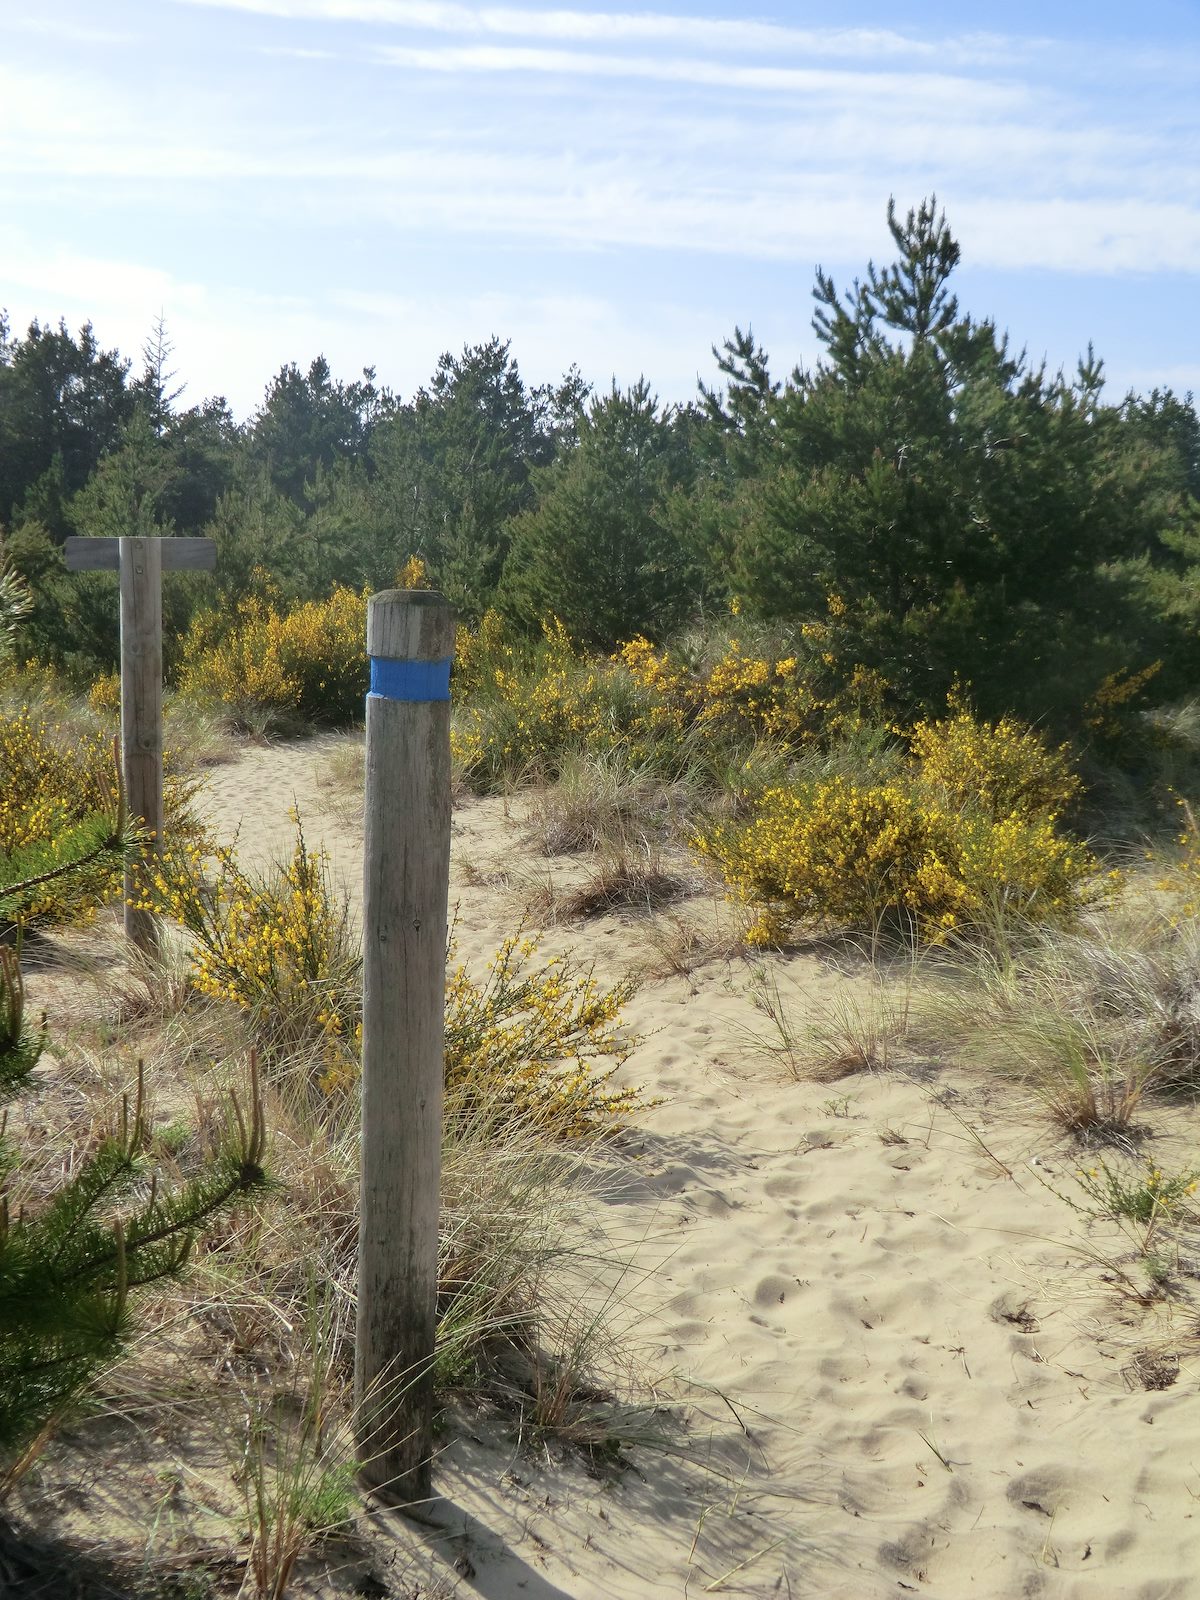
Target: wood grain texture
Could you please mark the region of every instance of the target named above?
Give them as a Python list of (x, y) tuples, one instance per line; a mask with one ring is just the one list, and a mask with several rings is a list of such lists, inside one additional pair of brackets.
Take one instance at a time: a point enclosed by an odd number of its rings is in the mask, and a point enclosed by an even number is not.
[[(360, 1247), (355, 1379), (356, 1433), (364, 1480), (403, 1504), (426, 1500), (431, 1490), (432, 1422), (442, 1115), (445, 966), (450, 840), (449, 702), (404, 702), (372, 696), (367, 700), (363, 931), (364, 937)], [(453, 650), (454, 612), (440, 595), (394, 591), (373, 597), (367, 610), (370, 651), (402, 659), (439, 659)]]
[(443, 660), (453, 654), (455, 635), (456, 613), (441, 594), (435, 591), (412, 591), (390, 590), (373, 595), (368, 604), (367, 635), (367, 656), (406, 660)]
[(117, 570), (119, 563), (120, 540), (116, 538), (73, 537), (66, 538), (63, 546), (64, 562), (69, 571)]
[[(214, 570), (216, 559), (216, 544), (210, 537), (168, 536), (154, 541), (162, 546), (161, 555), (162, 570)], [(65, 540), (63, 548), (65, 565), (71, 571), (117, 570), (119, 565), (119, 548), (122, 541), (116, 538), (100, 537), (71, 537)]]
[[(216, 558), (216, 543), (208, 537), (71, 537), (64, 542), (64, 561), (70, 571), (115, 570), (119, 572), (121, 712), (123, 775), (130, 814), (143, 820), (151, 836), (153, 849), (161, 852), (163, 829), (161, 578), (164, 570), (213, 570)], [(124, 879), (124, 925), (127, 936), (144, 951), (157, 950), (157, 924), (152, 914), (132, 908), (136, 887), (132, 869), (127, 868)]]
[[(120, 570), (121, 729), (124, 779), (130, 814), (141, 818), (153, 837), (152, 849), (161, 850), (163, 826), (161, 564), (161, 538), (123, 538), (119, 541)], [(127, 936), (140, 948), (151, 952), (157, 948), (157, 926), (153, 914), (135, 909), (128, 903), (136, 897), (133, 867), (126, 868), (124, 924)]]

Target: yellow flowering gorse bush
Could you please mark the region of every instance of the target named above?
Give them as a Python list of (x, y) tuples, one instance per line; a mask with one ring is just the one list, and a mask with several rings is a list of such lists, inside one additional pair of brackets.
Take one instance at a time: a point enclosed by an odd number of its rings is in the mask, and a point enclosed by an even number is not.
[(488, 684), (497, 668), (515, 670), (517, 659), (516, 649), (507, 632), (503, 618), (495, 609), (489, 609), (475, 628), (462, 624), (457, 625), (452, 679), (455, 699), (466, 700)]
[(365, 638), (367, 594), (338, 585), (327, 599), (303, 603), (288, 611), (280, 611), (274, 601), (253, 595), (240, 602), (232, 628), (211, 612), (195, 620), (183, 641), (179, 679), (181, 693), (203, 701), (220, 703), (238, 722), (251, 722), (264, 711), (283, 721), (349, 721), (361, 717), (368, 678)]
[(1172, 903), (1171, 920), (1174, 925), (1182, 919), (1195, 917), (1200, 911), (1200, 831), (1194, 810), (1185, 798), (1175, 795), (1175, 802), (1181, 822), (1180, 832), (1174, 837), (1178, 853), (1165, 863), (1160, 852), (1147, 851), (1148, 858), (1163, 870), (1155, 885), (1169, 897)]
[[(0, 862), (8, 861), (35, 846), (55, 842), (94, 815), (115, 813), (116, 783), (112, 737), (94, 728), (65, 727), (51, 722), (24, 705), (11, 712), (0, 710)], [(21, 908), (23, 916), (65, 922), (86, 916), (111, 895), (120, 880), (120, 870), (109, 861), (57, 879), (36, 890)], [(168, 831), (188, 837), (194, 826), (188, 808), (196, 788), (195, 780), (180, 773), (173, 752), (165, 753), (164, 808)]]
[[(323, 1098), (345, 1095), (358, 1080), (361, 1039), (361, 953), (344, 900), (332, 888), (325, 853), (308, 849), (297, 817), (297, 837), (290, 861), (261, 876), (245, 872), (231, 847), (188, 846), (152, 868), (143, 905), (178, 921), (193, 936), (192, 977), (198, 991), (249, 1012), (279, 1070), (295, 1045), (316, 1046), (312, 1087)], [(445, 1085), (452, 1110), (534, 1125), (558, 1138), (581, 1138), (609, 1129), (640, 1101), (636, 1090), (610, 1085), (625, 1053), (618, 1034), (621, 1010), (633, 990), (628, 983), (606, 990), (567, 956), (537, 961), (538, 942), (519, 931), (501, 945), (480, 982), (458, 960), (453, 936), (448, 953), (445, 1026)]]
[(414, 554), (409, 556), (397, 570), (394, 587), (401, 590), (427, 590), (431, 588), (427, 567), (423, 558)]
[(989, 922), (1002, 910), (1036, 921), (1068, 921), (1095, 891), (1096, 861), (1084, 846), (1061, 832), (1051, 802), (1072, 796), (1075, 784), (1063, 751), (1048, 751), (1037, 734), (1008, 720), (988, 725), (959, 712), (943, 722), (922, 724), (914, 734), (912, 757), (901, 774), (885, 782), (859, 783), (840, 776), (767, 789), (747, 821), (711, 824), (695, 837), (696, 848), (716, 861), (736, 895), (762, 908), (750, 938), (763, 943), (782, 941), (794, 924), (875, 925), (887, 915), (901, 914), (926, 938), (940, 939), (953, 930)]
[[(11, 714), (0, 714), (0, 864), (13, 863), (5, 878), (24, 878), (19, 862), (39, 845), (48, 845), (91, 814), (114, 809), (115, 785), (111, 742), (99, 733), (67, 741), (61, 732), (23, 706)], [(20, 907), (23, 914), (64, 923), (87, 915), (113, 891), (119, 875), (111, 862), (47, 883)]]
[(119, 672), (112, 672), (97, 677), (90, 686), (87, 695), (88, 706), (98, 716), (107, 718), (119, 715), (121, 689)]
[(737, 637), (727, 638), (722, 653), (710, 663), (690, 666), (639, 637), (624, 645), (614, 657), (673, 714), (676, 725), (767, 738), (793, 748), (820, 739), (828, 739), (857, 726), (865, 716), (880, 716), (887, 685), (880, 676), (859, 665), (835, 681), (827, 670), (836, 660), (829, 652), (812, 649), (813, 642), (826, 643), (823, 625), (807, 625), (801, 631), (810, 646), (806, 657), (748, 654)]
[(1084, 706), (1084, 724), (1095, 738), (1110, 744), (1117, 743), (1129, 735), (1133, 717), (1148, 685), (1161, 671), (1164, 662), (1157, 660), (1140, 669), (1121, 668), (1105, 677)]
[(308, 849), (298, 817), (296, 840), (291, 859), (267, 874), (250, 874), (240, 865), (235, 847), (194, 844), (170, 850), (163, 861), (149, 863), (142, 907), (175, 919), (193, 936), (191, 978), (200, 993), (227, 1001), (252, 1014), (262, 1029), (265, 1043), (277, 1049), (317, 1041), (322, 1073), (330, 1079), (345, 1077), (358, 1023), (359, 958), (344, 897), (339, 900), (330, 881), (326, 854)]
[[(468, 1116), (481, 1106), (490, 1115), (539, 1127), (559, 1138), (586, 1138), (611, 1128), (641, 1102), (637, 1090), (610, 1084), (627, 1052), (619, 1037), (620, 1012), (634, 989), (628, 982), (607, 990), (598, 986), (590, 969), (579, 969), (567, 955), (537, 963), (538, 941), (520, 931), (506, 939), (488, 965), (486, 978), (479, 983), (456, 958), (456, 943), (451, 939), (446, 1004), (445, 1071), (449, 1104)], [(597, 1058), (613, 1058), (609, 1066), (597, 1065)]]
[(977, 806), (994, 818), (1045, 812), (1060, 814), (1076, 799), (1082, 786), (1071, 766), (1069, 748), (1065, 745), (1050, 750), (1035, 729), (1008, 716), (994, 723), (979, 722), (964, 707), (952, 701), (950, 716), (942, 720), (918, 722), (908, 735), (911, 755), (918, 765), (923, 786), (940, 795), (949, 806), (957, 808)]
[(634, 762), (653, 761), (666, 770), (681, 771), (705, 742), (720, 741), (749, 745), (761, 739), (788, 750), (839, 735), (879, 712), (886, 684), (864, 668), (856, 668), (835, 687), (818, 688), (817, 681), (830, 676), (816, 651), (806, 658), (753, 654), (731, 637), (716, 660), (697, 665), (638, 636), (624, 644), (611, 657), (585, 661), (576, 655), (560, 622), (546, 622), (541, 643), (534, 650), (512, 641), (496, 613), (487, 613), (477, 631), (459, 630), (454, 679), (456, 707), (452, 736), (455, 758), (468, 783), (483, 791), (514, 777), (553, 778), (567, 751), (607, 752), (619, 741)]

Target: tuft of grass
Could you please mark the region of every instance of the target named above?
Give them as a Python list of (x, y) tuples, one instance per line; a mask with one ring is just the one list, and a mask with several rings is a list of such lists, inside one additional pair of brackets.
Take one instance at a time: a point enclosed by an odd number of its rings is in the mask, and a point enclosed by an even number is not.
[(713, 902), (711, 917), (704, 920), (677, 914), (654, 918), (646, 927), (646, 940), (656, 954), (648, 971), (652, 977), (688, 977), (694, 971), (712, 961), (731, 961), (745, 952), (746, 918), (729, 902), (718, 899)]
[(343, 825), (362, 824), (365, 790), (365, 733), (359, 730), (336, 739), (318, 769), (317, 782), (322, 791), (324, 803)]
[(1181, 1364), (1179, 1354), (1173, 1351), (1143, 1349), (1136, 1352), (1130, 1362), (1122, 1369), (1121, 1374), (1128, 1390), (1161, 1391), (1173, 1386), (1179, 1378)]
[(859, 976), (849, 977), (832, 992), (815, 998), (796, 986), (789, 991), (781, 983), (776, 965), (761, 962), (754, 967), (747, 991), (757, 1012), (766, 1020), (765, 1030), (751, 1035), (754, 1046), (797, 1081), (831, 1082), (859, 1071), (888, 1071), (896, 1065), (910, 1029), (916, 974), (914, 961), (905, 959), (897, 970), (880, 964), (878, 956)]
[(1200, 928), (1193, 919), (1174, 919), (1154, 900), (1128, 896), (1123, 904), (1091, 913), (1078, 932), (1009, 926), (1004, 943), (986, 948), (961, 946), (923, 1002), (923, 1025), (967, 1058), (1017, 1079), (1032, 1092), (1059, 1126), (1083, 1135), (1103, 1137), (1129, 1133), (1146, 1095), (1193, 1092), (1200, 1083)]
[(637, 844), (610, 845), (603, 850), (599, 859), (584, 881), (557, 897), (556, 908), (558, 914), (568, 919), (596, 917), (620, 910), (650, 914), (691, 891), (695, 884), (687, 876), (666, 866), (661, 851), (647, 839)]
[(163, 939), (154, 951), (144, 951), (133, 945), (129, 946), (124, 964), (111, 970), (106, 982), (110, 996), (108, 1007), (113, 1021), (117, 1026), (126, 1028), (138, 1024), (165, 1023), (180, 1014), (195, 997), (191, 974), (191, 961), (188, 952), (177, 940)]
[(242, 744), (230, 733), (227, 720), (210, 708), (177, 694), (169, 694), (164, 703), (164, 727), (168, 742), (173, 749), (186, 752), (190, 768), (206, 769), (228, 764), (236, 759)]
[(661, 838), (680, 830), (679, 816), (687, 813), (692, 798), (685, 783), (666, 784), (649, 761), (634, 762), (626, 746), (618, 744), (605, 751), (573, 751), (564, 756), (556, 781), (534, 794), (528, 806), (526, 831), (529, 839), (546, 856), (601, 851), (634, 836)]
[(586, 1148), (553, 1151), (534, 1122), (507, 1123), (502, 1142), (496, 1143), (496, 1112), (459, 1093), (450, 1093), (443, 1153), (442, 1227), (439, 1263), (439, 1317), (436, 1378), (442, 1396), (476, 1408), (482, 1404), (504, 1420), (525, 1447), (554, 1445), (581, 1453), (592, 1467), (615, 1465), (630, 1444), (664, 1443), (671, 1426), (656, 1396), (638, 1397), (644, 1385), (630, 1363), (638, 1311), (630, 1263), (612, 1236), (605, 1205), (606, 1177)]
[(236, 1448), (232, 1474), (242, 1493), (249, 1545), (247, 1573), (256, 1600), (283, 1600), (300, 1555), (314, 1544), (353, 1525), (359, 1502), (355, 1482), (356, 1465), (347, 1424), (350, 1410), (346, 1372), (338, 1356), (346, 1341), (346, 1303), (319, 1293), (311, 1286), (306, 1326), (298, 1358), (289, 1375), (261, 1384), (237, 1384), (240, 1415), (230, 1441)]

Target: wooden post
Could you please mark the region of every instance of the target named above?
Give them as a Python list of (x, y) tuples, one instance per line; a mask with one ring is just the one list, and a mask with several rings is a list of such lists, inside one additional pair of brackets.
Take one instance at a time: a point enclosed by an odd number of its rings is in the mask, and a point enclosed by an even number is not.
[(356, 1437), (364, 1481), (411, 1506), (431, 1495), (432, 1422), (443, 1084), (443, 1046), (450, 828), (449, 675), (456, 614), (440, 594), (428, 591), (385, 591), (369, 601), (367, 627), (372, 689), (367, 699), (363, 933), (364, 938), (360, 1245), (355, 1376)]
[[(142, 819), (151, 838), (150, 851), (161, 854), (163, 834), (162, 646), (161, 607), (162, 539), (153, 537), (122, 537), (119, 542), (121, 721), (124, 778), (130, 814)], [(124, 875), (124, 923), (126, 935), (143, 951), (156, 952), (159, 933), (153, 913), (132, 906), (138, 890), (135, 863), (128, 863)]]
[[(161, 853), (163, 835), (161, 575), (164, 570), (211, 570), (215, 564), (215, 541), (202, 537), (69, 537), (64, 544), (65, 565), (72, 571), (118, 570), (120, 603), (121, 719), (124, 782), (130, 815), (142, 818), (153, 838), (152, 848)], [(127, 867), (124, 880), (124, 927), (127, 935), (142, 951), (157, 951), (157, 927), (153, 914), (133, 909), (135, 885), (133, 871)]]

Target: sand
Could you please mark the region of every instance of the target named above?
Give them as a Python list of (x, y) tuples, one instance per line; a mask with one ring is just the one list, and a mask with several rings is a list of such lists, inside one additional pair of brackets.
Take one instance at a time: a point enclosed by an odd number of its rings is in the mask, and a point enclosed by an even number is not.
[[(887, 1071), (857, 1071), (828, 1083), (795, 1080), (754, 1042), (767, 1026), (752, 1002), (753, 964), (717, 958), (690, 974), (645, 979), (626, 1016), (639, 1041), (621, 1073), (662, 1103), (638, 1115), (615, 1156), (603, 1219), (629, 1264), (621, 1285), (628, 1352), (643, 1376), (686, 1402), (677, 1453), (634, 1450), (633, 1465), (613, 1482), (491, 1435), (453, 1437), (436, 1463), (446, 1529), (424, 1539), (425, 1582), (501, 1600), (693, 1595), (884, 1596), (1164, 1600), (1200, 1595), (1200, 1419), (1196, 1362), (1186, 1353), (1169, 1388), (1146, 1388), (1146, 1350), (1192, 1332), (1169, 1307), (1147, 1312), (1116, 1291), (1103, 1262), (1129, 1252), (1114, 1229), (1083, 1220), (1064, 1200), (1080, 1157), (1016, 1091), (979, 1073), (911, 1055)], [(349, 759), (345, 740), (251, 748), (210, 774), (205, 804), (214, 827), (254, 862), (289, 852), (293, 803), (354, 899), (361, 870), (361, 824), (352, 793), (328, 776)], [(521, 800), (464, 802), (455, 812), (452, 890), (464, 955), (482, 961), (511, 930), (540, 881), (569, 882), (580, 865), (537, 858), (524, 840)], [(768, 972), (802, 1019), (871, 1003), (871, 975), (844, 952), (773, 957)], [(546, 950), (572, 949), (608, 980), (654, 963), (648, 918), (625, 914), (545, 929)], [(1183, 1164), (1190, 1153), (1186, 1118), (1156, 1113), (1156, 1155)], [(712, 915), (711, 890), (671, 914)]]

